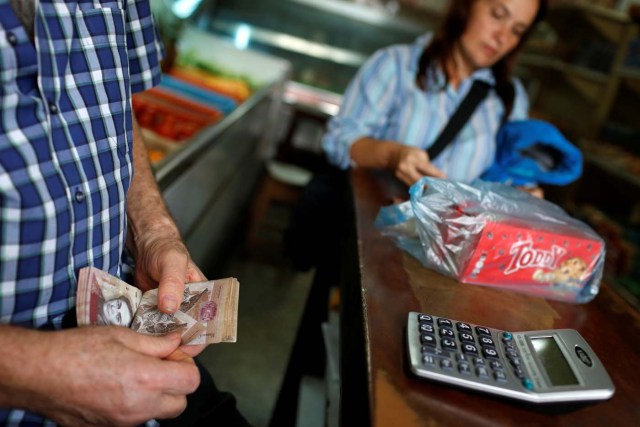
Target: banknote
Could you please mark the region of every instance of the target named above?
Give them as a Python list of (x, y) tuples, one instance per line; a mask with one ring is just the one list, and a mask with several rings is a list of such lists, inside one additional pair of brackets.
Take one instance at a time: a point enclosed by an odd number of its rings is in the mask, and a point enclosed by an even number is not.
[(190, 283), (185, 285), (183, 302), (176, 313), (170, 315), (159, 311), (157, 304), (157, 288), (143, 293), (138, 289), (105, 272), (92, 267), (82, 268), (79, 275), (76, 308), (78, 325), (119, 325), (128, 327), (140, 333), (152, 335), (163, 335), (178, 331), (181, 335), (183, 344), (193, 345), (226, 342), (235, 342), (237, 338), (237, 319), (239, 288), (239, 282), (234, 278), (228, 278), (203, 282)]
[(139, 306), (133, 322), (132, 329), (142, 333), (154, 335), (163, 335), (171, 331), (180, 330), (183, 343), (196, 344), (207, 344), (223, 342), (235, 342), (237, 337), (237, 318), (239, 282), (232, 278), (185, 284), (183, 301), (178, 311), (172, 315), (168, 315), (159, 311), (157, 307), (157, 290), (152, 290), (145, 293)]
[(82, 268), (79, 273), (76, 306), (76, 314), (78, 325), (117, 325), (129, 327), (142, 298), (142, 293), (139, 289), (129, 285), (116, 277), (96, 268)]

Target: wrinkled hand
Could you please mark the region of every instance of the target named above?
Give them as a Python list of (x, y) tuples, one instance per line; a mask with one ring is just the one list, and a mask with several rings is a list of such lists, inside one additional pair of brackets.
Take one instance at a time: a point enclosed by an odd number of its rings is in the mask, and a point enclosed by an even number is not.
[(85, 426), (125, 426), (138, 424), (151, 419), (175, 418), (186, 408), (186, 395), (196, 390), (200, 380), (198, 369), (190, 358), (175, 358), (163, 361), (176, 352), (180, 342), (179, 334), (156, 337), (139, 334), (125, 328), (112, 326), (108, 327), (86, 327), (44, 334), (36, 348), (42, 352), (37, 360), (38, 370), (33, 377), (39, 380), (34, 395), (30, 389), (27, 407), (52, 419), (62, 425)]
[(175, 312), (183, 301), (184, 283), (206, 281), (205, 276), (191, 260), (187, 249), (181, 240), (171, 235), (160, 235), (156, 234), (145, 239), (137, 240), (137, 255), (135, 277), (137, 286), (144, 292), (151, 289), (158, 288), (158, 306), (161, 312), (170, 314)]
[(407, 185), (410, 186), (424, 176), (430, 176), (440, 178), (446, 178), (446, 175), (439, 169), (432, 164), (425, 150), (415, 147), (411, 147), (402, 145), (398, 145), (398, 147), (392, 161), (391, 167), (397, 178)]
[[(192, 261), (184, 244), (181, 239), (168, 235), (156, 235), (147, 240), (138, 240), (138, 246), (135, 276), (137, 285), (143, 292), (158, 287), (158, 308), (165, 313), (174, 313), (183, 301), (184, 283), (207, 281), (206, 277)], [(200, 353), (207, 346), (203, 345), (189, 345), (181, 347), (181, 351), (192, 357)]]

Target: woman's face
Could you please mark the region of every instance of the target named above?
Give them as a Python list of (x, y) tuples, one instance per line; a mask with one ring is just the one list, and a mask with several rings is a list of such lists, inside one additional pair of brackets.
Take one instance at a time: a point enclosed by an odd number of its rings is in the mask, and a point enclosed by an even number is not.
[(465, 31), (461, 38), (459, 48), (462, 61), (469, 71), (492, 66), (518, 45), (520, 40), (534, 20), (539, 6), (539, 0), (475, 0), (472, 6), (471, 14)]

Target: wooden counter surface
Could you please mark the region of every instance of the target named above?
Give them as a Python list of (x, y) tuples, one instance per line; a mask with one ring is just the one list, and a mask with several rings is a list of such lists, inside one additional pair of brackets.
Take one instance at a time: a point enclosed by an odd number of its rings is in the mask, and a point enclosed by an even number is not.
[[(412, 427), (417, 426), (550, 426), (640, 426), (640, 314), (608, 286), (603, 283), (599, 295), (590, 303), (579, 305), (552, 301), (485, 287), (463, 284), (425, 268), (415, 259), (395, 246), (391, 238), (384, 236), (372, 225), (381, 205), (389, 204), (394, 196), (404, 195), (406, 191), (386, 175), (359, 169), (352, 172), (351, 177), (355, 213), (364, 335), (367, 368), (368, 412), (372, 426)], [(404, 329), (409, 311), (418, 311), (500, 329), (515, 331), (567, 328), (577, 329), (603, 362), (616, 387), (615, 395), (609, 400), (592, 404), (536, 406), (463, 390), (414, 377), (408, 371), (405, 355)]]

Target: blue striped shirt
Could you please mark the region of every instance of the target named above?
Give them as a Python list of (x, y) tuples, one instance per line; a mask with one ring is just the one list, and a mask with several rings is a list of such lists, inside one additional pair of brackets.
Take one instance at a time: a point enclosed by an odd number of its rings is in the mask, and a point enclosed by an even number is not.
[[(76, 277), (79, 268), (91, 265), (115, 275), (119, 275), (126, 228), (126, 197), (132, 177), (132, 137), (131, 94), (151, 87), (160, 81), (159, 61), (161, 52), (148, 1), (40, 0), (35, 3), (35, 41), (31, 41), (7, 0), (0, 1), (0, 323), (45, 329), (59, 329), (63, 315), (75, 307)], [(35, 414), (0, 409), (0, 425), (37, 425), (48, 423)]]
[[(396, 45), (384, 48), (374, 53), (360, 69), (347, 88), (338, 115), (329, 121), (328, 130), (323, 139), (323, 147), (329, 162), (345, 170), (351, 165), (350, 148), (355, 141), (363, 137), (395, 141), (405, 145), (423, 148), (431, 146), (469, 91), (474, 80), (479, 79), (495, 85), (495, 80), (490, 69), (480, 69), (461, 82), (457, 90), (445, 82), (445, 75), (439, 67), (427, 73), (427, 91), (420, 90), (415, 82), (419, 59), (429, 38), (428, 34), (419, 38), (412, 45)], [(504, 105), (493, 89), (458, 134), (442, 153), (434, 160), (434, 164), (452, 180), (469, 182), (478, 177), (492, 164), (495, 154), (495, 137), (504, 112)], [(528, 118), (528, 98), (521, 83), (514, 78), (515, 95), (513, 108), (509, 120)]]

